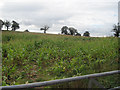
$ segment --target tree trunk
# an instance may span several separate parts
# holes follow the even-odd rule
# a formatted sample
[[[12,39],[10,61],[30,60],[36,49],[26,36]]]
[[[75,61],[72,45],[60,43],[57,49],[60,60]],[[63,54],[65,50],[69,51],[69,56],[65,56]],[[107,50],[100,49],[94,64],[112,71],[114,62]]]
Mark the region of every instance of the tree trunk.
[[[46,30],[44,30],[44,33],[46,33]]]
[[[8,32],[8,28],[7,26],[7,30]]]

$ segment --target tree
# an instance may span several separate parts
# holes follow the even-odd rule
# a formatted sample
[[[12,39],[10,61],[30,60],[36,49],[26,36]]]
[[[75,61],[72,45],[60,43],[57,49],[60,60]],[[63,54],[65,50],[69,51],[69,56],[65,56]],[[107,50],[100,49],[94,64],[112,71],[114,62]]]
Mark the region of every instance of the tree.
[[[114,25],[113,27],[114,27],[112,31],[115,32],[114,36],[117,37],[119,37],[120,31],[120,26],[118,22],[118,25]]]
[[[70,34],[71,35],[75,35],[75,33],[79,33],[76,31],[78,30],[72,27],[69,28]]]
[[[23,32],[29,32],[29,30],[27,29]]]
[[[8,30],[11,25],[11,24],[7,19],[4,23],[4,24],[7,29]]]
[[[16,21],[12,21],[12,27],[11,25],[12,31],[16,31],[15,30],[20,28],[18,23]]]
[[[76,35],[77,36],[81,36],[81,34],[77,32]]]
[[[68,30],[67,32],[68,28],[67,26],[63,26],[61,29],[61,34],[69,35],[68,34]]]
[[[85,36],[89,37],[90,35],[90,33],[88,31],[84,31],[86,32],[82,35]]]
[[[44,33],[46,33],[46,32],[50,27],[46,25],[44,26],[42,26],[44,27],[39,30],[44,30]]]
[[[4,24],[4,23],[0,18],[0,30],[2,30],[2,28]]]

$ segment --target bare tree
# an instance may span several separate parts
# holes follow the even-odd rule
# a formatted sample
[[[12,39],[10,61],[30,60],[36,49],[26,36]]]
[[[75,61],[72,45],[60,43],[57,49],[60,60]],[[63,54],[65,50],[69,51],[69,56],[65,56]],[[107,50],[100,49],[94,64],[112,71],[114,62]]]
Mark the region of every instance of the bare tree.
[[[50,27],[48,25],[44,25],[43,28],[39,29],[41,30],[45,30],[44,31],[45,34],[46,32]]]

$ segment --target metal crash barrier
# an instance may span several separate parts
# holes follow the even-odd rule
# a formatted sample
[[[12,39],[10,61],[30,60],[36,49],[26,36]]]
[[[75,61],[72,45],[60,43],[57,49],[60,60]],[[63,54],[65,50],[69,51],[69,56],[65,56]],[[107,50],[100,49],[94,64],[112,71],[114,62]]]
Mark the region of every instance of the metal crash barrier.
[[[0,87],[2,90],[17,89],[21,89],[30,88],[39,87],[52,85],[68,82],[75,81],[83,79],[90,79],[88,84],[88,88],[92,88],[92,83],[93,83],[100,88],[104,88],[105,89],[103,85],[99,84],[94,78],[103,76],[107,76],[115,74],[119,74],[120,72],[120,70],[114,70],[116,71],[112,71],[100,73],[86,75],[74,77],[62,79],[58,79],[49,81],[40,82],[25,84],[18,85],[6,86],[2,86]],[[120,89],[120,86],[116,87],[108,90],[113,90]]]

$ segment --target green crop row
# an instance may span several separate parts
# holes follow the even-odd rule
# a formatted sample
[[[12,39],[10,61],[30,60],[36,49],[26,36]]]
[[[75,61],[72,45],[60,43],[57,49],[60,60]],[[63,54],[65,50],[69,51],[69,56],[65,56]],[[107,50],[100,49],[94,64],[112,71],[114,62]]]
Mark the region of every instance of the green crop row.
[[[2,69],[3,83],[2,81],[3,86],[8,85],[24,84],[27,83],[44,81],[64,78],[77,76],[95,73],[98,73],[108,71],[117,70],[118,68],[118,48],[120,48],[119,44],[118,43],[118,38],[111,37],[101,38],[89,37],[69,36],[59,35],[41,34],[31,33],[11,32],[3,32],[2,35]],[[115,84],[116,80],[112,80],[113,84],[105,84],[108,89],[111,85],[113,87],[118,85],[119,84]],[[105,79],[100,79],[100,81],[102,80],[103,84],[109,81],[107,78]]]

